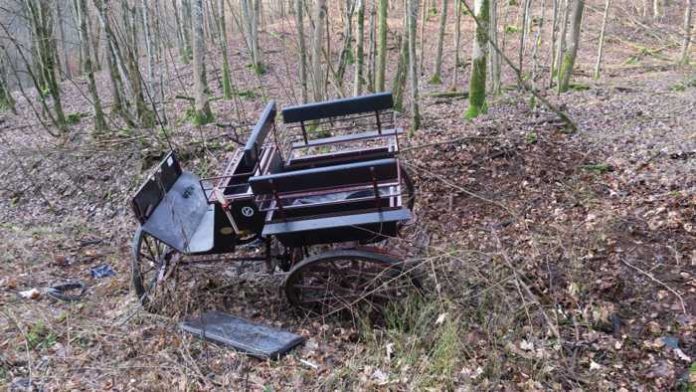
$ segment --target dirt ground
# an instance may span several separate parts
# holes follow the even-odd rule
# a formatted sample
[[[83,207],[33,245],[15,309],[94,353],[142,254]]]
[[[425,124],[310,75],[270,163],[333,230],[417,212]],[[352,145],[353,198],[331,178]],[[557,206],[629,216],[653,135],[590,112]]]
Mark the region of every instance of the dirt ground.
[[[546,96],[569,113],[579,131],[569,133],[553,113],[538,105],[531,107],[529,95],[512,87],[490,101],[488,113],[473,121],[464,120],[467,100],[433,96],[447,89],[453,70],[453,24],[449,26],[442,85],[428,85],[435,47],[436,16],[429,18],[424,71],[421,80],[423,128],[402,144],[402,156],[417,185],[416,218],[390,246],[406,253],[418,265],[428,291],[389,315],[386,328],[331,319],[298,318],[278,289],[283,273],[268,275],[255,265],[227,265],[185,272],[179,285],[175,316],[156,316],[142,311],[130,289],[131,238],[136,226],[127,201],[165,148],[161,130],[129,129],[112,120],[113,136],[92,139],[90,115],[73,125],[70,140],[60,144],[46,135],[24,99],[17,96],[19,115],[0,114],[0,236],[0,390],[24,387],[37,390],[570,390],[689,390],[696,385],[696,72],[693,67],[674,67],[680,8],[671,6],[662,22],[641,21],[620,1],[610,23],[602,79],[592,80],[601,5],[593,0],[588,10],[573,91],[558,96],[550,90]],[[232,65],[238,89],[246,93],[235,103],[219,100],[211,103],[218,122],[249,124],[270,97],[283,105],[297,103],[296,63],[291,21],[265,25],[262,41],[269,72],[257,78],[246,65],[246,52],[232,51]],[[266,363],[180,333],[180,318],[210,309],[220,310],[302,334],[308,342],[279,361]],[[232,148],[216,125],[194,128],[184,117],[187,101],[168,100],[166,128],[187,169],[202,175],[214,174]],[[42,295],[34,299],[21,298],[21,292],[79,278],[89,286],[85,299],[68,304]],[[170,60],[167,96],[185,93],[191,85],[191,67]],[[83,113],[89,106],[77,88],[85,89],[85,79],[62,83],[66,113]],[[468,60],[472,23],[464,19],[462,57]],[[110,265],[117,274],[106,278],[91,278],[91,267]],[[210,69],[212,94],[219,95],[219,69]],[[515,54],[519,33],[509,33],[508,53]],[[107,103],[107,75],[97,76]],[[467,68],[460,72],[459,90],[466,90]],[[390,68],[396,66],[397,49],[390,50]],[[514,86],[513,74],[507,70],[504,85]],[[392,33],[400,31],[400,18],[393,17]],[[408,115],[400,115],[397,122],[408,128]],[[233,36],[231,47],[243,47]]]

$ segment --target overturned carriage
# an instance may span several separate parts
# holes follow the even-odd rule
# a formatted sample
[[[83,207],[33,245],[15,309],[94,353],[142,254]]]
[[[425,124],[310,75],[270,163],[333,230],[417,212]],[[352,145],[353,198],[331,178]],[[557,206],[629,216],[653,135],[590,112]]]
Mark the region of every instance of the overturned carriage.
[[[398,236],[400,227],[412,219],[415,198],[413,184],[398,156],[401,129],[394,127],[391,93],[382,94],[316,103],[285,108],[281,112],[282,124],[276,124],[277,108],[273,101],[266,106],[248,137],[232,155],[220,176],[202,179],[182,169],[173,151],[167,155],[132,199],[133,210],[140,224],[134,240],[133,286],[141,302],[154,311],[158,287],[178,264],[205,261],[207,256],[227,255],[227,260],[253,259],[266,262],[269,271],[280,269],[287,272],[283,289],[291,305],[306,311],[329,315],[362,305],[378,311],[392,299],[419,284],[405,269],[403,261],[389,254],[384,248],[372,245]],[[239,247],[253,242],[265,250],[265,255],[235,257]]]

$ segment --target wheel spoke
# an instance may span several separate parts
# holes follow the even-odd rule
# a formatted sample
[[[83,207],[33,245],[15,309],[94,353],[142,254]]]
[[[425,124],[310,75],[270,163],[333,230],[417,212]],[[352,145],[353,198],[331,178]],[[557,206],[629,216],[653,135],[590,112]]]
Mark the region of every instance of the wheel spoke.
[[[285,290],[291,303],[303,310],[326,315],[344,311],[350,312],[363,307],[361,304],[369,305],[370,312],[382,312],[387,304],[403,296],[416,287],[408,273],[402,271],[399,262],[383,254],[358,250],[341,250],[311,257],[297,264],[290,272],[286,279]]]

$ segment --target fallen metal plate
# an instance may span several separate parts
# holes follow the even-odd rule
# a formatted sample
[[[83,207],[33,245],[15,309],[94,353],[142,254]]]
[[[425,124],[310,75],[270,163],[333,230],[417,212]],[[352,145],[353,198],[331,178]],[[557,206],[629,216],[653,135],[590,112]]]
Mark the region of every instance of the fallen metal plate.
[[[185,331],[207,340],[231,346],[237,350],[261,359],[277,359],[304,341],[303,337],[287,331],[280,330],[257,324],[248,321],[228,314],[213,311],[205,313],[198,318],[181,322],[181,328]]]

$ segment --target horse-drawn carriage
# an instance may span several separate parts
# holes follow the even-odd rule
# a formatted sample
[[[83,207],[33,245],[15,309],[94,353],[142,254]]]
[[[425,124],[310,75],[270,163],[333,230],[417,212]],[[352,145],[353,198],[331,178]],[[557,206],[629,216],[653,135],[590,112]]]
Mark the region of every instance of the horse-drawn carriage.
[[[264,260],[270,273],[279,269],[287,272],[283,289],[290,303],[303,310],[326,314],[364,305],[378,309],[417,284],[400,259],[390,254],[382,244],[386,239],[398,236],[400,228],[411,219],[414,202],[413,184],[398,157],[400,129],[394,126],[391,93],[384,93],[291,107],[282,110],[283,126],[276,126],[277,109],[274,102],[268,103],[246,141],[233,153],[221,176],[202,179],[182,169],[173,151],[166,156],[132,199],[132,206],[140,225],[134,237],[133,286],[139,300],[151,310],[158,310],[158,289],[179,265],[185,263],[202,263],[214,256],[229,260]],[[252,242],[265,248],[264,256],[232,257],[232,253]]]

